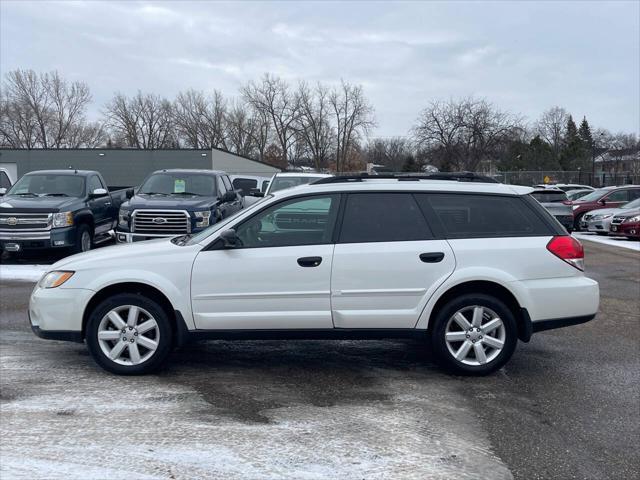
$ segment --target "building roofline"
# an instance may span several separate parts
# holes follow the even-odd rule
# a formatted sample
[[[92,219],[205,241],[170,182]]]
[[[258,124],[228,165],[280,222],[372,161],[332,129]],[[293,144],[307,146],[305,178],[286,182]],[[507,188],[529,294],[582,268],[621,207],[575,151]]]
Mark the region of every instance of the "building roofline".
[[[209,152],[214,150],[232,155],[263,165],[282,171],[285,171],[282,168],[242,155],[223,149],[215,147],[209,148],[201,148],[197,149],[193,148],[172,148],[150,149],[146,149],[131,147],[115,148],[111,147],[101,147],[89,148],[85,147],[75,148],[15,148],[4,146],[0,146],[0,152],[9,150],[14,151],[140,151],[144,152],[155,151],[179,151],[202,152]]]

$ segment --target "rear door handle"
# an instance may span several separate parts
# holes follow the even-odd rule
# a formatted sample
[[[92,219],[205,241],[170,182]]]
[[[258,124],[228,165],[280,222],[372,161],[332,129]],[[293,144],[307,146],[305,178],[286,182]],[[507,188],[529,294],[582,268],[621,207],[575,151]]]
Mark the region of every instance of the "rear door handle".
[[[420,260],[425,263],[437,263],[443,260],[444,256],[445,256],[443,252],[431,252],[427,253],[423,253],[419,255]]]
[[[314,256],[312,257],[304,257],[298,258],[297,263],[302,267],[316,267],[320,265],[322,261],[322,257]]]

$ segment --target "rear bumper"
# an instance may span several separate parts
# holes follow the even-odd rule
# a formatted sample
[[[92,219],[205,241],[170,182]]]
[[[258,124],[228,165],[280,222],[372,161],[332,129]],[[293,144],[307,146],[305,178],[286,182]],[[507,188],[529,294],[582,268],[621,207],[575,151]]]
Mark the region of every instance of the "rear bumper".
[[[571,317],[554,319],[540,320],[532,323],[532,333],[548,330],[566,327],[576,325],[588,322],[592,320],[596,317],[596,313],[591,315],[582,316],[576,317]]]

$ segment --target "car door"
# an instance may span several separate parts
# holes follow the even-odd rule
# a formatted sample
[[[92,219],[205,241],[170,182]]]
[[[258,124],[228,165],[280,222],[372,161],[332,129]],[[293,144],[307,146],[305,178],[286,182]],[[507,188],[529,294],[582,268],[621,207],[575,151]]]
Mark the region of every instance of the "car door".
[[[610,193],[601,199],[600,203],[608,208],[617,208],[627,203],[630,199],[629,195],[630,191],[629,189],[619,189],[621,190],[616,190]]]
[[[264,208],[234,228],[242,244],[234,248],[223,248],[222,241],[218,240],[198,254],[193,265],[191,287],[192,305],[196,327],[200,329],[322,329],[333,327],[330,302],[330,286],[333,249],[332,239],[340,197],[336,195],[318,195],[293,198]]]
[[[335,246],[331,286],[333,319],[336,328],[413,328],[429,298],[435,290],[454,271],[455,261],[453,253],[446,240],[435,239],[412,193],[351,193],[347,198],[338,242]]]
[[[95,230],[94,234],[100,234],[105,233],[112,229],[114,216],[110,215],[110,210],[112,205],[112,201],[109,194],[100,197],[92,198],[90,194],[97,189],[106,189],[97,175],[94,174],[89,176],[87,183],[87,194],[89,198],[88,204],[93,214]]]

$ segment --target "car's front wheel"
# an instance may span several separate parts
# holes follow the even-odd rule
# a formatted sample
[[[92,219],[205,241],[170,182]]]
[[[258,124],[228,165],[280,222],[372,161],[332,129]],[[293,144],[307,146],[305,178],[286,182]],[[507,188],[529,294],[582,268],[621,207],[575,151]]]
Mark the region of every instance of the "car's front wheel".
[[[449,301],[437,312],[431,330],[431,341],[433,350],[439,363],[449,370],[459,374],[472,375],[486,375],[499,369],[509,360],[515,349],[517,341],[517,326],[514,316],[508,307],[498,298],[484,294],[466,294]]]
[[[172,342],[172,331],[168,315],[156,301],[138,294],[117,294],[101,302],[91,313],[86,327],[86,340],[91,355],[98,364],[109,372],[122,375],[139,375],[149,373],[160,367],[170,353]]]

